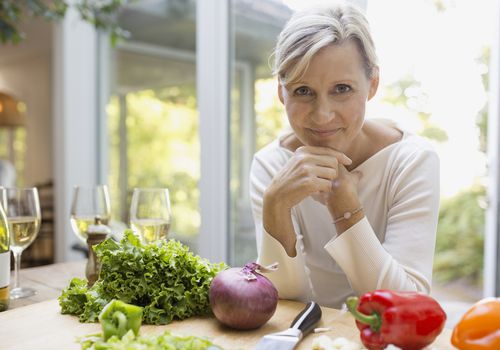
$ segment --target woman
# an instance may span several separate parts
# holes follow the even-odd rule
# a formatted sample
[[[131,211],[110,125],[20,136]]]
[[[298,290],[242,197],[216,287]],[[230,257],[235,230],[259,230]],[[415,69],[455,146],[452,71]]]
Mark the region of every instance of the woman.
[[[255,155],[251,171],[251,193],[253,213],[257,231],[258,261],[262,264],[279,263],[278,271],[268,275],[278,289],[281,299],[312,300],[329,307],[340,307],[347,296],[377,289],[430,291],[439,202],[439,159],[428,142],[385,121],[365,120],[365,105],[377,92],[379,73],[374,46],[366,19],[360,11],[351,5],[338,4],[327,8],[315,8],[295,13],[279,36],[275,52],[275,73],[279,79],[278,95],[285,108],[292,131],[269,144]]]

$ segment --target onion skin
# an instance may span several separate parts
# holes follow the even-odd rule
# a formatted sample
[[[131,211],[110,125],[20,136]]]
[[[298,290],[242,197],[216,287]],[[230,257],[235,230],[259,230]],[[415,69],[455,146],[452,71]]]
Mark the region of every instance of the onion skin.
[[[212,281],[209,294],[211,308],[216,318],[223,324],[229,327],[241,330],[246,330],[258,328],[264,324],[274,315],[278,301],[278,292],[270,280],[264,276],[255,271],[255,264],[248,264],[243,268],[233,268],[220,272]],[[245,277],[245,271],[248,275],[249,270],[255,278],[250,280]]]

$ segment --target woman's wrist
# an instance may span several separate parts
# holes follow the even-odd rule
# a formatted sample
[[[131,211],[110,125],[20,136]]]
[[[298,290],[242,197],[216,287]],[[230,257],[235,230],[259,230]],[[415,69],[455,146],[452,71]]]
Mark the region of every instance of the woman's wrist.
[[[295,233],[291,217],[291,209],[285,208],[279,200],[275,200],[277,197],[266,191],[263,198],[263,227],[265,231],[281,243],[288,255],[292,257],[297,255],[295,247],[296,241]]]
[[[349,196],[345,196],[342,198],[332,196],[328,204],[329,211],[332,218],[332,222],[336,227],[338,235],[340,234],[348,229],[356,223],[360,221],[364,216],[364,211],[362,205],[358,199],[357,195],[351,195]]]
[[[341,234],[349,229],[360,221],[366,216],[362,207],[358,209],[360,210],[354,210],[357,212],[350,214],[348,218],[345,218],[345,216],[338,220],[333,222],[336,228],[337,234],[337,235],[341,235]]]
[[[341,221],[348,220],[350,219],[359,212],[363,211],[363,207],[359,207],[359,208],[349,211],[344,212],[344,214],[334,219],[333,223],[336,224],[340,222]]]
[[[362,206],[357,196],[342,197],[334,196],[330,196],[328,203],[328,208],[333,220],[334,221],[343,216],[348,212],[352,213],[362,207]]]

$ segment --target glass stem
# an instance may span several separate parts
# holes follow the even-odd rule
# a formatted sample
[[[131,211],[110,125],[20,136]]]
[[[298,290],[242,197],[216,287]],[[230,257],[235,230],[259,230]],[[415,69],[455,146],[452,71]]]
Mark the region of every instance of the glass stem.
[[[13,252],[14,256],[15,263],[14,278],[14,288],[19,288],[19,277],[21,265],[21,252]]]

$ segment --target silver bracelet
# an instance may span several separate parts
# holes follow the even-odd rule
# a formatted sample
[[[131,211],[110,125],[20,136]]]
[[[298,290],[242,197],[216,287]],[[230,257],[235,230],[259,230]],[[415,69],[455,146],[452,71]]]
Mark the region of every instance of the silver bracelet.
[[[363,207],[360,207],[351,212],[348,211],[346,212],[340,217],[336,219],[335,219],[333,223],[335,224],[343,220],[347,220],[349,219],[355,214],[363,210]]]

